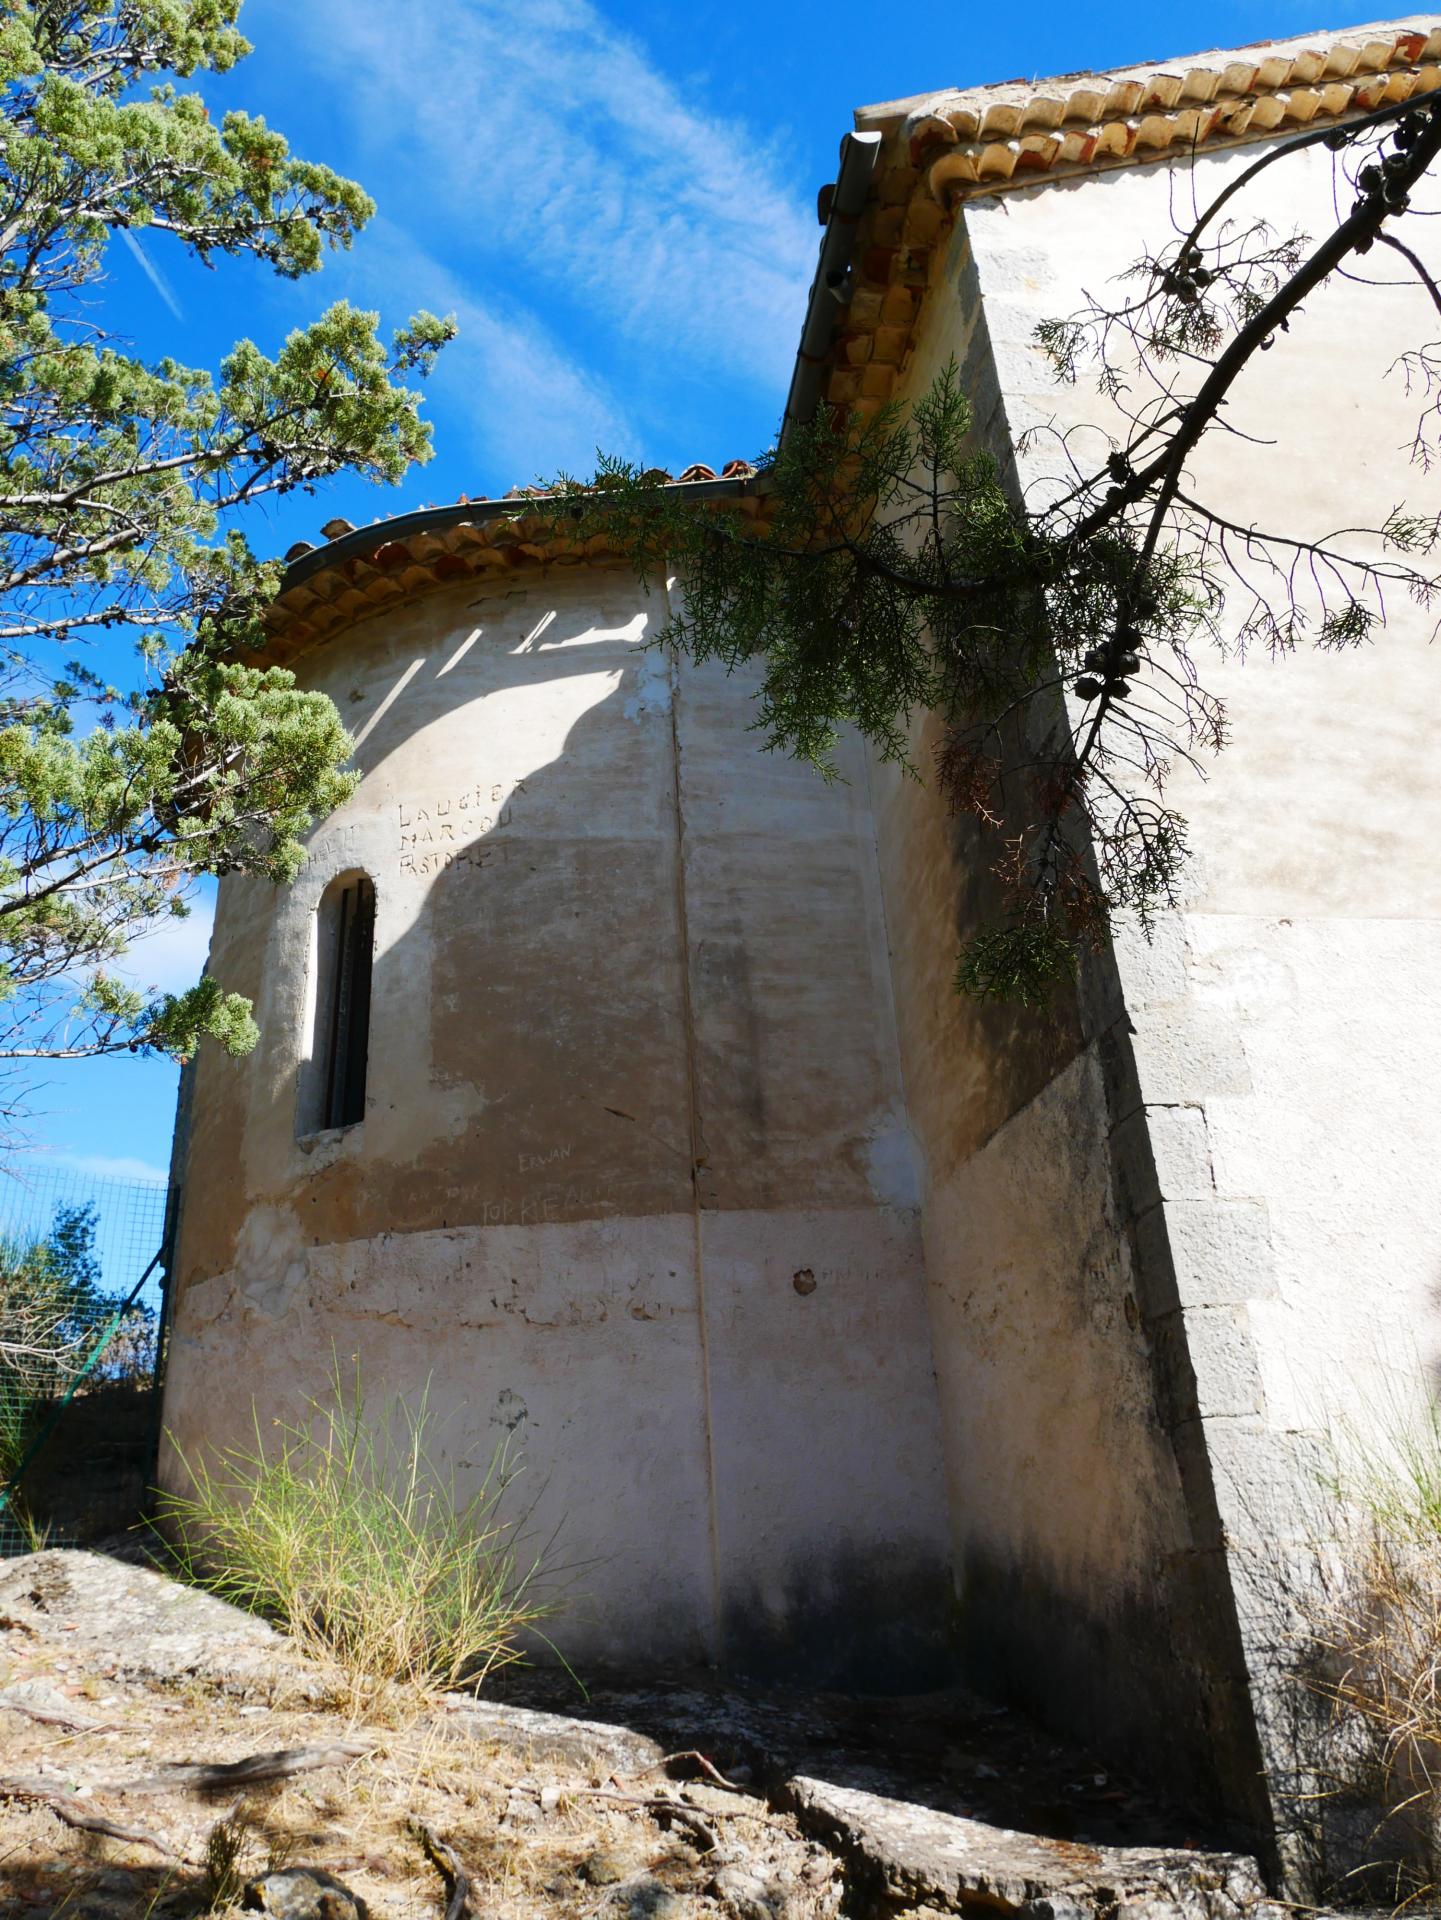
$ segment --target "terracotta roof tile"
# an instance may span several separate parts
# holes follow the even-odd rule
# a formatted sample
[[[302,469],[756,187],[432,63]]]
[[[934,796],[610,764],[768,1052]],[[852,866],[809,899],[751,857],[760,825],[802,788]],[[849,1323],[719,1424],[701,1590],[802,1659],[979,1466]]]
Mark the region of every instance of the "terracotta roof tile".
[[[882,405],[911,349],[920,306],[959,205],[970,199],[1205,148],[1218,149],[1366,111],[1441,87],[1441,21],[1427,15],[1141,67],[939,92],[860,109],[856,128],[883,134],[882,153],[854,242],[855,288],[831,346],[825,398],[869,415]]]
[[[544,488],[517,486],[501,502],[463,496],[452,507],[380,519],[360,531],[341,518],[325,523],[323,547],[304,540],[294,543],[283,556],[291,571],[263,617],[269,636],[263,657],[285,663],[384,606],[430,592],[452,582],[588,563],[624,562],[605,533],[579,541],[537,513],[523,511],[524,501],[546,497]],[[674,481],[666,471],[652,468],[645,477],[658,484],[714,488],[719,481],[744,482],[756,477],[759,469],[745,460],[727,462],[719,475],[705,463],[692,463]],[[763,493],[727,491],[727,506],[752,518],[763,512]]]
[[[1319,46],[1309,39],[1231,53],[1193,56],[1166,71],[1135,69],[944,92],[859,110],[856,126],[886,133],[885,173],[902,164],[922,170],[936,198],[979,187],[1029,183],[1035,170],[1086,169],[1105,159],[1122,161],[1194,141],[1238,140],[1403,99],[1441,83],[1441,27],[1432,17],[1356,29]]]

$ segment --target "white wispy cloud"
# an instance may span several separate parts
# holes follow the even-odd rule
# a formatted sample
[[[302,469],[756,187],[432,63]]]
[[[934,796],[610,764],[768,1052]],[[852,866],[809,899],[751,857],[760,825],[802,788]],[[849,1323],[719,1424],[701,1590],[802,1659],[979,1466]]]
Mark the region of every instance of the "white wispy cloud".
[[[493,470],[519,483],[560,469],[589,470],[598,446],[631,452],[637,437],[623,407],[600,378],[573,360],[538,318],[521,307],[487,302],[475,294],[462,276],[382,216],[368,228],[365,245],[342,269],[350,293],[367,306],[391,303],[396,288],[404,288],[404,305],[456,313],[459,337],[444,351],[430,380],[432,409],[447,400],[450,431],[464,430]]]
[[[165,1183],[168,1179],[168,1169],[138,1157],[60,1153],[46,1154],[45,1161],[95,1178]]]
[[[533,0],[522,10],[505,0],[392,0],[384,7],[355,7],[350,0],[310,0],[299,10],[260,0],[278,30],[301,39],[306,72],[335,73],[333,96],[375,158],[371,176],[389,205],[403,199],[424,208],[450,257],[490,265],[516,283],[532,278],[583,310],[587,327],[702,368],[779,389],[790,368],[817,240],[814,219],[752,127],[711,114],[688,97],[588,0]]]

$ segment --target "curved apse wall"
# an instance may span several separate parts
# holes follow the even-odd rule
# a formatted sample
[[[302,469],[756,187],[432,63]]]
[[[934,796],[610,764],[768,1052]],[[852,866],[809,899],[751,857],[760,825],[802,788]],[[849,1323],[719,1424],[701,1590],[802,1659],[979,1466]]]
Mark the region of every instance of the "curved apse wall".
[[[599,567],[508,591],[457,587],[363,621],[297,663],[302,682],[329,691],[357,738],[362,783],[353,801],[318,829],[295,887],[224,883],[211,959],[218,978],[255,996],[264,1038],[246,1062],[207,1050],[196,1068],[165,1423],[184,1451],[237,1438],[253,1414],[294,1413],[327,1377],[332,1354],[357,1355],[372,1387],[431,1395],[462,1482],[483,1474],[500,1439],[523,1449],[532,1530],[570,1571],[557,1642],[573,1659],[709,1659],[812,1679],[891,1686],[932,1682],[945,1669],[951,1594],[937,1408],[921,1265],[917,1171],[902,1101],[865,765],[848,745],[841,784],[757,748],[748,688],[718,672],[680,669],[645,643],[661,612],[623,571]],[[338,878],[374,879],[373,971],[363,1119],[317,1128],[316,1051],[333,957],[316,910]]]

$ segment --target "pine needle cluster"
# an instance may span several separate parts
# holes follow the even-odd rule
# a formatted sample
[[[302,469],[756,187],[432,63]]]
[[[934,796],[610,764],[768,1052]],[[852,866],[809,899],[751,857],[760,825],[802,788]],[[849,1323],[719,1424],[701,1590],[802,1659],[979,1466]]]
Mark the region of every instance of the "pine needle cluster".
[[[1199,765],[1226,742],[1226,714],[1197,671],[1203,647],[1357,647],[1384,623],[1389,595],[1431,605],[1438,585],[1428,567],[1441,519],[1397,506],[1378,524],[1311,541],[1284,527],[1236,526],[1223,502],[1200,497],[1188,463],[1206,434],[1230,431],[1222,410],[1241,373],[1288,332],[1291,317],[1353,258],[1383,244],[1406,260],[1441,308],[1434,274],[1392,229],[1441,151],[1441,95],[1428,95],[1270,148],[1134,267],[1125,296],[1040,325],[1036,341],[1063,383],[1092,376],[1105,404],[1107,454],[1099,464],[1082,464],[1070,434],[1056,434],[1065,478],[1029,500],[983,442],[953,361],[910,406],[889,405],[867,418],[824,408],[763,458],[764,510],[752,517],[715,500],[699,505],[633,463],[605,458],[591,481],[564,476],[525,506],[617,543],[645,577],[663,570],[678,586],[660,642],[696,659],[759,669],[757,726],[769,747],[803,757],[830,778],[839,730],[856,728],[880,756],[930,778],[988,837],[999,912],[972,930],[957,960],[956,987],[967,994],[1042,1003],[1124,914],[1148,934],[1158,914],[1177,904],[1187,855],[1187,823],[1165,797],[1175,763]],[[1276,166],[1322,141],[1358,197],[1319,244],[1236,218],[1237,205]],[[1407,355],[1401,370],[1426,402],[1413,453],[1423,469],[1441,395],[1441,345]],[[944,731],[934,769],[916,763],[921,715],[938,715]]]
[[[431,448],[407,374],[424,373],[454,327],[425,313],[383,344],[375,317],[340,301],[269,354],[241,339],[213,375],[167,358],[148,364],[107,333],[100,285],[112,241],[182,248],[201,260],[246,256],[291,279],[317,269],[327,248],[346,247],[374,210],[359,186],[293,153],[280,133],[238,110],[214,122],[187,77],[230,70],[250,49],[235,27],[240,0],[39,0],[6,8],[0,26],[0,1060],[158,1050],[185,1057],[205,1034],[238,1053],[256,1040],[248,1002],[211,980],[175,997],[138,991],[119,964],[134,937],[183,912],[194,876],[242,871],[284,882],[296,872],[303,832],[347,795],[350,742],[329,700],[297,691],[291,675],[246,664],[281,570],[254,557],[236,518],[249,503],[349,472],[392,483]],[[99,672],[84,643],[117,632],[132,637],[139,656],[134,672]]]

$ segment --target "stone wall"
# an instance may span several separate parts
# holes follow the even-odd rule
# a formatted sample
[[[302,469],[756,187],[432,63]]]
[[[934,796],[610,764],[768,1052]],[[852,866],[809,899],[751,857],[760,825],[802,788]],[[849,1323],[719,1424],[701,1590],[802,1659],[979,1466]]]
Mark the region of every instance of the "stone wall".
[[[557,1645],[581,1661],[711,1660],[816,1679],[904,1685],[945,1671],[950,1602],[936,1397],[925,1315],[915,1168],[901,1097],[876,857],[858,751],[838,786],[756,746],[748,688],[717,671],[677,670],[645,644],[659,613],[626,573],[598,568],[505,591],[458,587],[353,627],[300,662],[303,681],[329,692],[358,739],[359,793],[316,832],[302,878],[287,891],[240,879],[223,884],[210,965],[227,986],[254,995],[263,1040],[244,1062],[203,1052],[193,1090],[166,1421],[183,1450],[244,1437],[253,1414],[293,1416],[354,1353],[372,1395],[429,1391],[462,1487],[476,1483],[501,1440],[523,1449],[530,1532],[566,1571]],[[335,876],[367,872],[378,895],[366,1118],[347,1130],[297,1136],[297,1096],[314,1026],[316,907]]]
[[[1203,781],[1179,775],[1171,789],[1193,827],[1189,899],[1149,944],[1128,928],[1083,982],[1080,1003],[1037,1021],[944,1004],[945,975],[982,906],[977,847],[931,798],[880,770],[874,777],[911,1115],[928,1157],[925,1239],[964,1627],[974,1664],[1054,1716],[1142,1756],[1188,1795],[1208,1789],[1243,1824],[1271,1821],[1260,1774],[1287,1766],[1289,1587],[1317,1535],[1323,1469],[1337,1447],[1377,1445],[1428,1391],[1440,1349],[1441,1232],[1431,1200],[1441,1131],[1441,895],[1429,851],[1441,813],[1441,773],[1430,745],[1437,669],[1428,616],[1401,600],[1376,644],[1356,653],[1200,660],[1202,679],[1228,702],[1234,739]],[[1255,154],[1246,150],[1181,167],[1133,167],[971,201],[957,229],[905,386],[913,394],[955,353],[983,435],[1033,499],[1062,476],[1052,429],[1107,420],[1092,388],[1058,388],[1033,340],[1036,323],[1115,293],[1114,275],[1172,232],[1170,207],[1207,199]],[[1315,534],[1380,518],[1406,492],[1419,504],[1427,483],[1404,464],[1415,408],[1386,370],[1401,349],[1431,335],[1423,294],[1327,287],[1234,399],[1227,417],[1272,448],[1216,435],[1199,457],[1200,487],[1236,520]],[[1267,218],[1322,233],[1333,219],[1330,156],[1320,152],[1270,175]]]
[[[978,1684],[1099,1745],[1213,1816],[1259,1832],[1266,1820],[1258,1796],[1231,1790],[1258,1769],[1230,1594],[1205,1529],[1209,1503],[1205,1464],[1179,1455],[1163,1409],[1166,1393],[1185,1401],[1185,1381],[1162,1382],[1143,1312],[1129,1196],[1153,1181],[1148,1131],[1116,1060],[1117,995],[1097,982],[1042,1011],[980,1004],[957,995],[952,984],[959,947],[969,931],[1000,907],[986,873],[997,847],[947,810],[934,785],[874,764],[871,779],[888,910],[907,1101],[925,1162],[924,1239],[966,1668]],[[976,441],[995,452],[1016,486],[1010,392],[997,381],[1003,354],[964,226],[928,303],[905,391],[919,394],[952,356],[976,408]],[[942,735],[934,715],[912,724],[911,760],[929,771]]]

